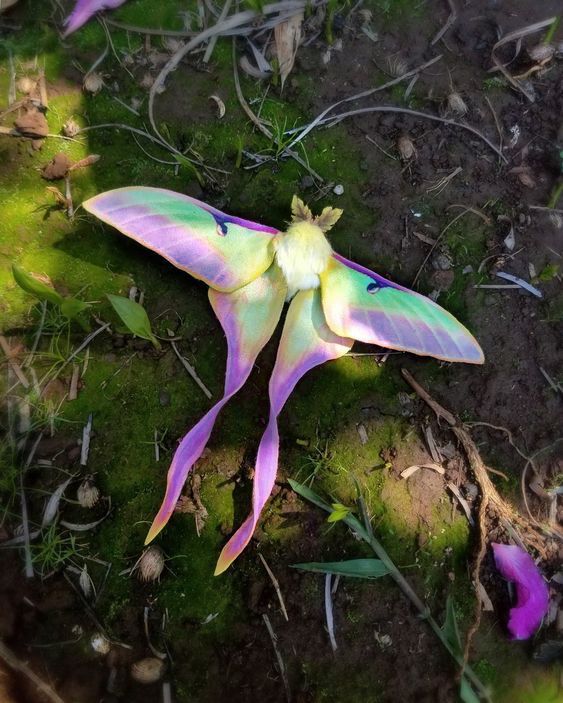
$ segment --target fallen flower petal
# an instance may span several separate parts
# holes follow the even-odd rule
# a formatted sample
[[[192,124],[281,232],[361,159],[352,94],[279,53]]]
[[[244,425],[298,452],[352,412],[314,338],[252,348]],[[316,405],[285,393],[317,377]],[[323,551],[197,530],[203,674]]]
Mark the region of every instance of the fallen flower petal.
[[[64,24],[66,28],[63,34],[63,39],[75,31],[88,21],[96,12],[106,9],[113,9],[123,4],[126,0],[78,0],[72,13],[65,19]]]
[[[549,594],[547,585],[540,572],[530,555],[523,549],[515,545],[492,543],[496,566],[499,571],[504,578],[516,584],[517,604],[510,611],[508,629],[514,639],[527,639],[533,635],[539,627],[543,618],[547,612],[549,604]]]

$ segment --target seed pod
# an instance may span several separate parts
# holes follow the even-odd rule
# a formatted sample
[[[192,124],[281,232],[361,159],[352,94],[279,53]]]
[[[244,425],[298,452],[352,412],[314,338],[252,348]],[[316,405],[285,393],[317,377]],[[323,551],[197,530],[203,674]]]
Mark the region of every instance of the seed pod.
[[[36,81],[26,76],[24,76],[17,81],[17,90],[23,94],[28,95],[32,93],[36,85]]]
[[[95,72],[91,72],[86,74],[83,81],[83,87],[85,91],[94,95],[100,92],[104,84],[103,78],[99,73]]]
[[[448,96],[447,102],[449,110],[454,113],[461,116],[465,115],[468,111],[468,108],[465,102],[459,93],[455,92],[451,92]]]
[[[111,643],[103,634],[99,633],[95,633],[91,638],[90,642],[92,648],[95,652],[99,654],[104,655],[108,654],[111,648]]]
[[[84,595],[88,599],[92,595],[93,591],[93,583],[88,571],[85,563],[80,574],[79,580],[79,584]]]
[[[397,141],[397,149],[402,160],[406,162],[411,160],[416,154],[416,149],[412,140],[406,135],[401,135]]]
[[[74,137],[79,132],[80,128],[79,124],[75,120],[71,118],[64,123],[62,129],[64,136],[70,137]]]
[[[528,49],[527,52],[530,59],[535,63],[543,63],[548,61],[552,58],[555,53],[556,49],[553,45],[541,43]]]
[[[165,561],[163,551],[158,547],[153,545],[145,549],[137,563],[136,568],[138,579],[142,582],[153,582],[159,579],[164,567]]]
[[[389,71],[392,76],[397,77],[402,76],[408,72],[408,64],[403,58],[399,56],[400,57],[388,58],[387,62]]]
[[[166,666],[163,661],[155,657],[147,657],[136,662],[131,665],[131,676],[136,682],[144,684],[151,684],[157,682],[163,676]]]
[[[87,476],[80,485],[77,490],[77,498],[81,506],[85,508],[91,508],[96,505],[100,497],[100,492],[94,482],[92,476]]]

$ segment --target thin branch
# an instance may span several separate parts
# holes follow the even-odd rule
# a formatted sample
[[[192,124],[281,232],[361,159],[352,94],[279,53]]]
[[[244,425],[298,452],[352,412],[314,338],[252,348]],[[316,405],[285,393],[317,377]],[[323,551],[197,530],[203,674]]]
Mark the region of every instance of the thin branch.
[[[291,701],[291,694],[288,680],[285,665],[279,649],[277,645],[277,638],[267,614],[263,614],[262,616],[267,628],[277,659],[281,677],[283,682],[288,703]]]
[[[278,581],[261,553],[259,553],[259,557],[263,565],[271,580],[274,587],[279,600],[281,609],[285,619],[287,621],[289,620],[285,604]]]
[[[453,25],[457,19],[457,11],[453,0],[447,0],[450,8],[450,13],[444,25],[437,33],[432,40],[431,43],[432,46],[436,44]]]
[[[66,703],[49,685],[33,672],[31,668],[24,662],[18,658],[14,652],[10,649],[0,640],[0,658],[12,669],[21,673],[35,685],[35,686],[46,698],[54,703]]]

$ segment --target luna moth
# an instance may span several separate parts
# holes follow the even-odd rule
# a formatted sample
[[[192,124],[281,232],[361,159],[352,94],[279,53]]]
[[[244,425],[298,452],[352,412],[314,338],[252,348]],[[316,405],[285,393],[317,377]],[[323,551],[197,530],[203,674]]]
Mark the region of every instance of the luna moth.
[[[289,304],[269,386],[270,418],[259,445],[255,465],[252,504],[248,517],[228,541],[220,554],[215,573],[220,574],[238,557],[249,542],[275,483],[279,452],[278,415],[301,377],[313,367],[348,353],[355,340],[448,361],[482,364],[485,356],[476,340],[460,322],[430,299],[394,283],[333,251],[326,235],[342,215],[342,210],[327,207],[317,216],[295,195],[292,202],[292,219],[285,232],[227,214],[186,195],[151,187],[126,187],[99,194],[83,204],[87,211],[209,286],[209,301],[225,333],[228,348],[224,395],[182,439],[169,466],[164,500],[148,532],[146,544],[154,539],[170,519],[189,472],[205,448],[219,412],[248,379],[258,354],[276,329],[285,303]]]

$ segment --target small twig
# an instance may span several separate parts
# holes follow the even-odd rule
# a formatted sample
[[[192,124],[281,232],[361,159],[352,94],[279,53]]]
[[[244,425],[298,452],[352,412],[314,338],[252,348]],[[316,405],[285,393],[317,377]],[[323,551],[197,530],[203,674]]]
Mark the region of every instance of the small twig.
[[[203,63],[206,64],[209,62],[219,35],[215,35],[210,38],[203,59]],[[232,2],[232,0],[226,0],[220,14],[217,20],[218,23],[222,22],[227,16],[229,12]]]
[[[393,106],[371,106],[373,107],[360,108],[328,117],[319,121],[319,125],[328,124],[329,127],[339,122],[345,118],[365,114],[380,112],[407,114],[412,116],[426,119],[462,129],[472,133],[480,139],[501,158],[503,162],[508,163],[507,159],[499,148],[494,144],[480,131],[470,125],[464,123],[415,110]]]
[[[259,551],[258,555],[263,565],[271,580],[276,592],[280,605],[283,614],[286,621],[290,621],[289,620],[285,604],[278,581],[273,573],[270,568],[262,554]]]
[[[56,378],[69,363],[92,342],[95,337],[105,330],[110,327],[110,323],[108,322],[99,327],[98,329],[88,335],[84,341],[79,346],[62,364],[57,370],[54,378]],[[41,386],[48,377],[50,373],[49,371],[42,377],[39,385]]]
[[[347,102],[358,100],[393,86],[412,76],[421,72],[441,59],[443,55],[440,55],[427,62],[376,88],[366,90],[335,102],[324,110],[311,122],[303,128],[297,128],[288,132],[289,133],[298,132],[298,136],[290,143],[289,148],[293,147],[318,125],[330,120],[333,117],[325,119],[328,114],[337,107]]]
[[[412,286],[415,286],[426,264],[436,248],[443,238],[445,234],[458,220],[469,212],[477,214],[473,208],[467,208],[457,215],[443,228],[435,242],[427,254],[417,272],[413,280]]]
[[[337,643],[335,637],[334,625],[333,608],[331,587],[332,575],[331,573],[326,573],[325,578],[325,591],[324,593],[325,609],[327,628],[331,645],[333,652],[336,652],[337,648]]]
[[[457,486],[453,482],[448,482],[446,485],[456,498],[463,509],[464,512],[470,525],[473,527],[475,526],[475,522],[471,513],[471,509],[469,505],[462,495]]]
[[[432,46],[438,42],[453,25],[457,19],[457,11],[455,6],[453,0],[447,0],[450,9],[450,13],[443,27],[439,30],[432,40],[431,43]]]
[[[0,658],[12,669],[21,673],[35,685],[38,690],[54,703],[66,703],[49,685],[33,672],[31,668],[24,662],[18,658],[14,652],[10,649],[0,640]]]
[[[506,68],[498,59],[495,54],[496,50],[505,44],[515,40],[519,40],[526,36],[537,32],[553,23],[558,17],[550,17],[552,18],[532,24],[508,34],[495,43],[491,52],[491,58],[494,65],[492,70],[496,70],[500,71],[509,83],[526,97],[530,102],[534,102],[534,95],[522,82],[515,79]]]
[[[0,346],[5,355],[12,370],[15,375],[20,383],[27,389],[29,388],[30,384],[18,363],[13,359],[12,351],[4,335],[0,335]]]
[[[492,114],[499,137],[499,149],[502,153],[503,147],[503,132],[495,110],[488,96],[485,95],[485,99],[489,107]]]
[[[212,394],[199,377],[195,369],[185,358],[180,352],[177,347],[173,340],[169,340],[172,347],[175,353],[182,364],[186,370],[192,378],[204,393],[208,399],[212,399]]]
[[[278,665],[284,686],[288,703],[291,701],[291,694],[288,680],[285,665],[279,649],[277,645],[277,638],[267,614],[263,614],[262,616],[267,628],[276,656],[278,663]]]
[[[236,42],[233,38],[232,52],[233,60],[233,73],[237,97],[242,108],[254,125],[269,139],[273,141],[279,148],[282,147],[282,151],[293,159],[308,171],[310,175],[320,183],[324,183],[324,179],[315,171],[295,152],[291,150],[291,145],[287,146],[281,145],[270,130],[265,125],[254,113],[248,104],[242,92],[236,58]]]
[[[92,428],[93,416],[91,412],[88,417],[87,423],[83,429],[82,438],[81,455],[80,462],[81,466],[87,466],[90,444],[91,432]]]

